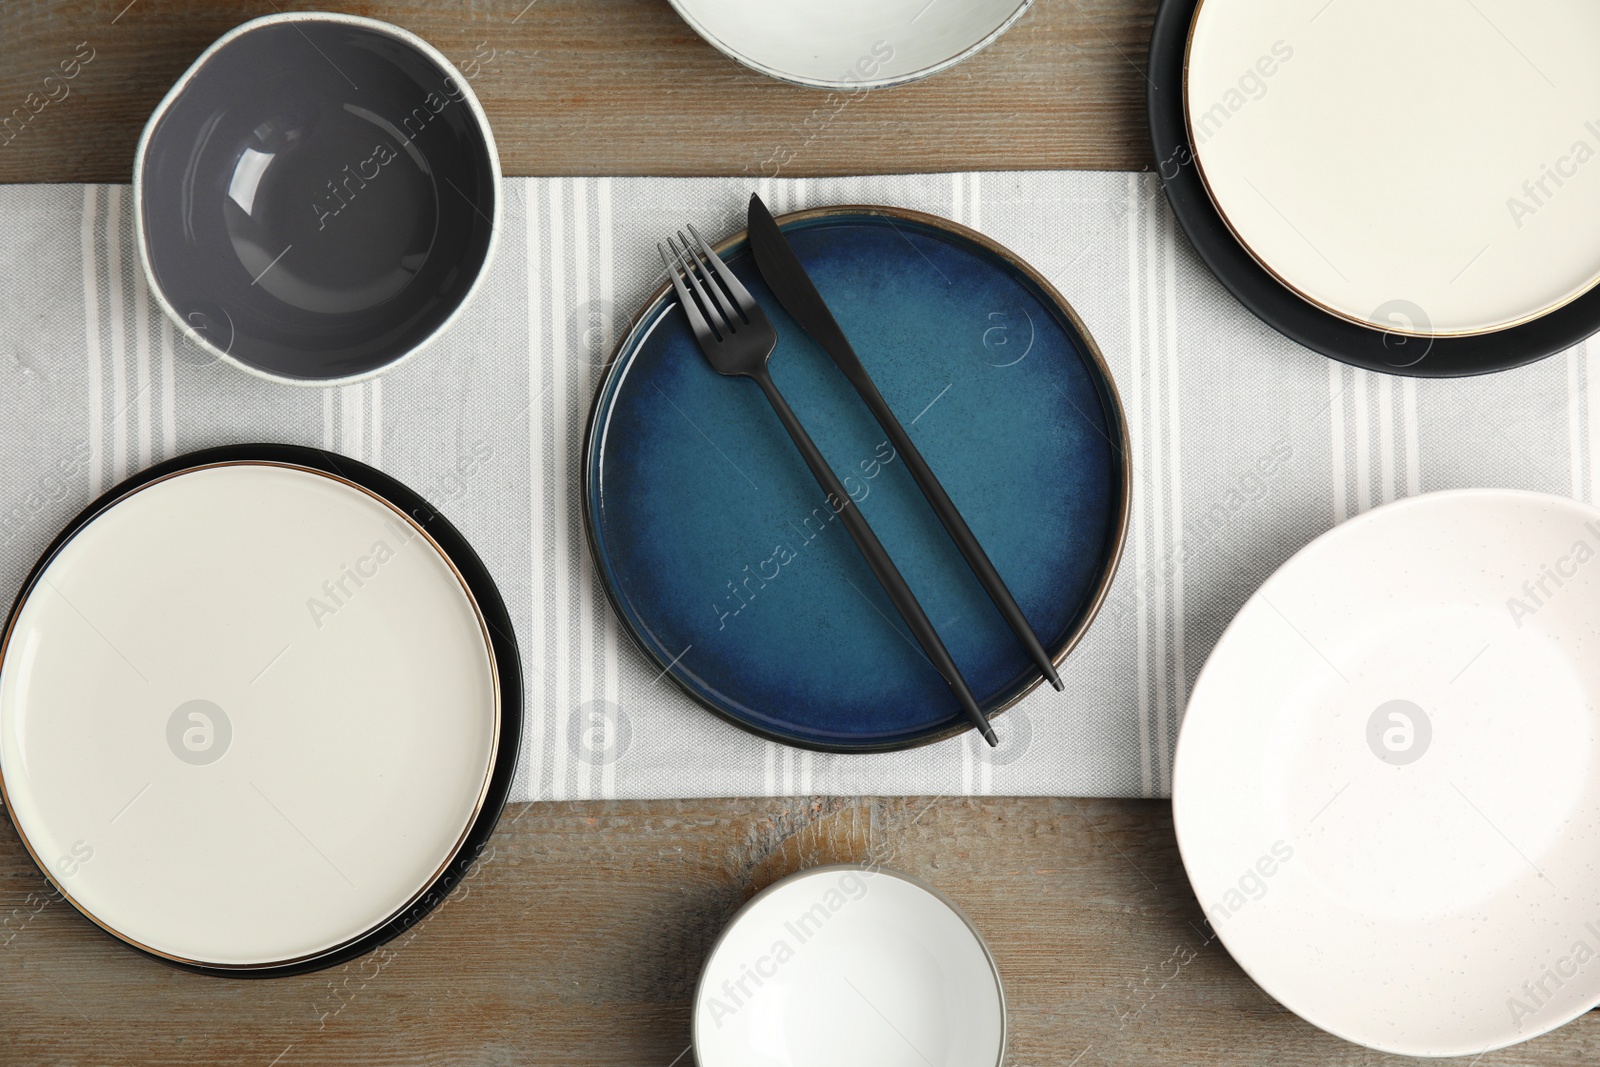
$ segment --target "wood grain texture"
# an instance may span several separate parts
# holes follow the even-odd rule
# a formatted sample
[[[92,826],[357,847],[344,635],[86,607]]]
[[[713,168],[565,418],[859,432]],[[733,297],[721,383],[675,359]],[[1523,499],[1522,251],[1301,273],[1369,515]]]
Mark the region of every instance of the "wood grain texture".
[[[1012,1035],[1008,1062],[1016,1067],[1179,1064],[1370,1066],[1410,1062],[1343,1043],[1285,1012],[1261,992],[1208,936],[1179,862],[1167,803],[1131,800],[903,798],[560,803],[512,806],[475,871],[440,909],[386,948],[341,968],[293,979],[245,981],[193,976],[144,959],[109,939],[62,902],[39,906],[44,885],[9,826],[0,833],[0,1057],[8,1067],[60,1064],[456,1067],[495,1064],[686,1067],[690,1002],[700,966],[722,926],[747,898],[784,875],[821,863],[872,860],[919,877],[950,894],[976,921],[994,952],[1006,986]],[[1600,1015],[1593,1012],[1548,1036],[1474,1061],[1474,1067],[1592,1064],[1600,1060]]]
[[[1373,1065],[1405,1062],[1344,1044],[1286,1013],[1257,989],[1207,934],[1178,859],[1168,804],[1150,801],[908,798],[610,802],[513,806],[472,877],[436,912],[380,952],[341,968],[295,979],[254,982],[197,977],[145,960],[111,940],[50,894],[8,823],[0,832],[0,1063],[8,1065],[466,1065],[489,1064],[686,1066],[690,1001],[697,972],[718,932],[743,901],[784,875],[820,863],[874,859],[939,886],[974,916],[994,950],[1008,990],[1012,1065],[1281,1064]],[[462,3],[311,4],[388,19],[422,34],[469,71],[496,128],[507,174],[763,174],[785,156],[784,175],[1001,168],[1141,168],[1147,164],[1142,65],[1155,0],[1041,0],[1005,38],[971,61],[922,83],[845,98],[771,82],[726,59],[691,34],[663,0],[552,0]],[[0,149],[0,181],[127,181],[139,127],[171,82],[220,32],[275,5],[187,0],[0,0],[0,116],[13,113],[83,41],[94,53],[64,97],[41,108]],[[1600,1016],[1592,1013],[1552,1034],[1473,1066],[1600,1062]]]
[[[208,44],[234,25],[277,9],[341,10],[391,21],[428,39],[468,74],[490,117],[508,175],[811,175],[1017,168],[1142,169],[1149,159],[1142,68],[1156,0],[1041,0],[996,44],[959,66],[914,84],[850,96],[778,83],[726,58],[695,35],[664,0],[500,0],[467,3],[418,0],[277,4],[258,0],[5,0],[0,5],[0,117],[23,109],[10,141],[0,146],[0,182],[127,182],[140,129],[167,89]],[[82,42],[94,56],[66,86],[67,95],[30,114],[29,93],[44,99],[45,80]]]

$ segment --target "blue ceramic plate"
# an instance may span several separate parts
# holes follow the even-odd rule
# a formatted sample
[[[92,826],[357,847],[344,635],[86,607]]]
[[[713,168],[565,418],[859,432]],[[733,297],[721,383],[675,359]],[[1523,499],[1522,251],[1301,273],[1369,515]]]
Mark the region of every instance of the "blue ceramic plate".
[[[639,646],[697,702],[761,736],[815,749],[855,752],[911,747],[969,728],[950,689],[917,647],[754,382],[713,372],[666,286],[642,310],[601,380],[585,441],[583,497],[590,547],[613,606]],[[1128,447],[1120,405],[1103,358],[1072,310],[1039,274],[981,235],[933,216],[886,208],[844,207],[793,213],[779,222],[873,378],[976,533],[1055,661],[1062,661],[1095,614],[1113,576],[1125,532],[1129,496]],[[780,335],[770,371],[910,583],[988,715],[1001,711],[1042,681],[862,402],[764,287],[741,233],[717,249],[766,309]]]

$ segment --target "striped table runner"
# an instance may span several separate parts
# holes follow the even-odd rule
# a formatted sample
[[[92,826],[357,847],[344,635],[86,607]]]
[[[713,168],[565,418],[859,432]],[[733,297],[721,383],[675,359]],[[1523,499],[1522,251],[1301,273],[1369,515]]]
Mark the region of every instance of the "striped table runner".
[[[1600,347],[1585,346],[1519,371],[1466,381],[1420,381],[1375,375],[1329,362],[1281,338],[1236,305],[1182,240],[1151,174],[1070,172],[933,175],[801,180],[689,179],[508,179],[499,254],[477,303],[433,350],[382,379],[328,390],[275,387],[213,362],[176,332],[152,304],[132,241],[130,190],[122,186],[0,186],[0,214],[11,221],[0,261],[0,591],[11,594],[54,533],[91,498],[143,466],[192,449],[229,442],[280,441],[330,448],[383,468],[427,497],[472,539],[502,587],[521,639],[530,697],[515,796],[527,798],[822,794],[1166,795],[1178,723],[1193,679],[1233,613],[1282,560],[1331,525],[1397,497],[1448,487],[1505,484],[1600,500],[1600,412],[1587,387],[1600,370]],[[834,203],[882,203],[935,212],[982,230],[1035,263],[1073,303],[1106,353],[1128,412],[1137,471],[1130,541],[1111,601],[1064,671],[1065,695],[1042,689],[996,723],[1003,745],[992,752],[971,736],[896,756],[844,757],[798,751],[747,736],[691,705],[618,634],[586,559],[577,492],[581,434],[595,380],[619,330],[658,279],[653,240],[688,217],[709,234],[741,228],[744,202],[754,189],[777,211]]]

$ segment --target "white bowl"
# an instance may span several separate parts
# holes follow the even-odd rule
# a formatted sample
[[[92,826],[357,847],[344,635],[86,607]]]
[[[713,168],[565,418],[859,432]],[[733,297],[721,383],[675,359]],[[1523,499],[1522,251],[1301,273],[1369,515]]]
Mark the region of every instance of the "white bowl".
[[[671,0],[680,15],[704,39],[735,60],[772,77],[803,86],[833,89],[868,89],[901,84],[942,71],[989,45],[1022,16],[1033,0],[880,0],[864,3],[854,0],[790,0],[777,4],[756,4],[746,0]]]
[[[695,996],[692,1045],[699,1067],[996,1067],[1003,1058],[1006,1032],[1003,991],[992,956],[970,921],[942,894],[904,875],[869,866],[844,865],[815,868],[786,878],[757,895],[741,909],[710,953]]]
[[[1439,492],[1394,503],[1342,524],[1298,552],[1246,603],[1220,640],[1196,685],[1180,733],[1173,779],[1174,819],[1185,869],[1213,927],[1237,962],[1281,1005],[1349,1041],[1408,1056],[1473,1056],[1548,1032],[1600,1003],[1600,663],[1600,509],[1565,498],[1506,489]]]

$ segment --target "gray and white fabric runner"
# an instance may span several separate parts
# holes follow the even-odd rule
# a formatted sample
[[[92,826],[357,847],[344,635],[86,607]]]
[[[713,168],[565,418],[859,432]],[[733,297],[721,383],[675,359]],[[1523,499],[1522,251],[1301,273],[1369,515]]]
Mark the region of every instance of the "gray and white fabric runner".
[[[133,242],[128,186],[0,186],[0,216],[8,220],[0,270],[0,590],[9,600],[49,541],[89,500],[150,463],[216,444],[277,440],[335,450],[383,469],[424,495],[468,536],[498,581],[518,630],[527,682],[526,725],[513,799],[830,794],[1167,795],[1178,722],[1196,675],[1233,614],[1285,558],[1336,523],[1396,498],[1456,486],[1511,486],[1600,500],[1600,404],[1588,395],[1590,374],[1600,377],[1600,341],[1520,370],[1469,380],[1415,380],[1353,370],[1294,345],[1252,317],[1217,283],[1177,231],[1153,174],[1036,172],[814,179],[508,178],[497,257],[475,303],[434,347],[386,376],[355,386],[315,389],[275,386],[213,361],[176,331],[151,300]],[[709,237],[740,228],[748,193],[758,190],[776,212],[836,203],[878,203],[934,212],[981,230],[1036,265],[1072,303],[1107,356],[1129,420],[1136,476],[1132,525],[1112,597],[1064,669],[1065,694],[1043,687],[995,722],[1003,744],[992,752],[973,734],[900,754],[847,757],[795,750],[742,733],[683,697],[618,631],[589,561],[580,521],[578,462],[593,387],[618,333],[661,277],[654,241],[690,219]]]

